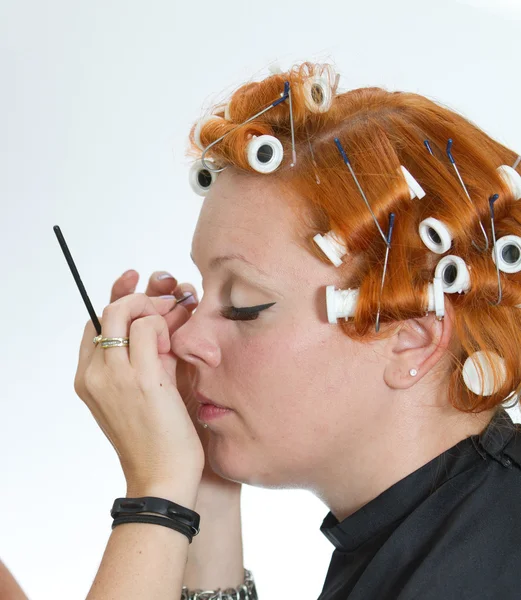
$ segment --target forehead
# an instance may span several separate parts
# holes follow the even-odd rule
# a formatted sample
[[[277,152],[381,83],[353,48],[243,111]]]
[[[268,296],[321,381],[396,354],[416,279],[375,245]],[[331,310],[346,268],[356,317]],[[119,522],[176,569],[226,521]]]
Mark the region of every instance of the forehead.
[[[290,258],[305,252],[296,230],[295,209],[295,198],[291,198],[269,175],[242,173],[229,167],[219,174],[204,200],[199,216],[192,243],[192,252],[196,261],[211,259],[214,255],[240,252],[263,269],[283,258],[281,254]]]

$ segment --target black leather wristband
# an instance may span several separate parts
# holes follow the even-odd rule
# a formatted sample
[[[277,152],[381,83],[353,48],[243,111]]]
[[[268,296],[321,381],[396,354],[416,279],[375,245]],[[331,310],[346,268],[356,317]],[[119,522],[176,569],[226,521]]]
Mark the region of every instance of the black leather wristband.
[[[144,523],[162,525],[170,528],[182,533],[189,539],[189,543],[192,543],[192,537],[193,539],[191,528],[181,522],[163,516],[145,515],[139,515],[132,515],[115,518],[112,525],[112,529],[119,525],[129,523]]]
[[[200,515],[196,512],[180,505],[165,499],[156,497],[141,497],[139,498],[117,498],[114,502],[111,512],[111,516],[115,518],[143,513],[152,513],[173,519],[184,524],[190,528],[192,535],[197,535],[199,531]]]

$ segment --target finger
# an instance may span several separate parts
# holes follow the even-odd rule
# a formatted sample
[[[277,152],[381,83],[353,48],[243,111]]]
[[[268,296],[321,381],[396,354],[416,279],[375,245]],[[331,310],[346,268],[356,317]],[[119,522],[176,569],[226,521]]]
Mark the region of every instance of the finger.
[[[110,303],[112,303],[123,297],[135,292],[139,278],[139,273],[134,270],[128,270],[114,282],[111,292]]]
[[[85,324],[82,340],[80,344],[78,363],[74,381],[74,388],[78,393],[83,387],[85,371],[91,362],[96,349],[96,347],[93,343],[93,338],[98,334],[91,320],[90,320]]]
[[[152,298],[142,293],[127,295],[104,308],[101,324],[103,337],[129,337],[130,327],[135,320],[148,316],[166,314],[176,303],[175,299]],[[112,368],[121,368],[129,363],[129,354],[128,347],[103,348],[100,347],[105,363]]]
[[[169,312],[164,315],[164,318],[167,324],[170,337],[172,336],[174,332],[187,322],[191,316],[191,311],[184,307],[183,303],[177,303],[175,307]]]
[[[164,317],[167,323],[170,335],[171,337],[175,331],[184,324],[186,323],[191,316],[193,311],[198,304],[197,298],[193,293],[189,291],[185,293],[191,293],[191,297],[187,297],[184,301],[179,301],[172,310],[164,315]]]
[[[130,362],[132,366],[137,372],[141,382],[150,381],[159,384],[161,381],[162,366],[158,356],[170,352],[170,338],[166,321],[161,315],[154,315],[141,318],[135,321],[131,324],[129,337],[129,346]]]
[[[177,279],[169,273],[165,271],[156,271],[150,276],[145,294],[149,296],[159,296],[168,294],[177,295],[174,291],[178,284]]]

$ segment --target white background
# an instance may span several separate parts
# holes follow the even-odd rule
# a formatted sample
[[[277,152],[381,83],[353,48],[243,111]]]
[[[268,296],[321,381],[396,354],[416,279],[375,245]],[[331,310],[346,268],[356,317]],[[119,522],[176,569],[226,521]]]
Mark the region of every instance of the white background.
[[[189,189],[186,139],[191,125],[209,104],[221,100],[247,79],[267,76],[267,65],[278,59],[283,69],[300,60],[321,60],[335,63],[343,88],[373,85],[422,93],[465,114],[496,139],[521,151],[520,91],[521,9],[516,0],[496,2],[493,7],[483,0],[422,2],[418,0],[318,2],[286,0],[276,2],[152,0],[143,4],[132,0],[48,1],[0,0],[0,203],[1,311],[3,342],[0,347],[2,381],[0,435],[0,555],[32,599],[56,600],[86,597],[110,533],[112,501],[126,490],[116,454],[73,388],[79,342],[88,316],[51,227],[60,224],[97,313],[108,303],[112,281],[130,267],[141,273],[140,292],[152,270],[171,270],[180,280],[193,282],[201,295],[200,278],[188,255],[201,200]],[[307,491],[271,491],[244,486],[243,519],[245,566],[253,571],[261,599],[318,598],[333,549],[318,529],[328,509]]]

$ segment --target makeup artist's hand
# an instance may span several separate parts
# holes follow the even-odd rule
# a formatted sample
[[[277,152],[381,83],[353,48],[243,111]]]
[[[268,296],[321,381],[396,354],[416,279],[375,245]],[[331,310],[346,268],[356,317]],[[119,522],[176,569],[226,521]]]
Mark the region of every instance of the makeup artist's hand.
[[[211,469],[208,457],[208,445],[211,432],[207,429],[203,428],[197,419],[198,404],[193,394],[196,370],[194,366],[178,357],[177,362],[177,387],[198,434],[204,450],[205,460],[201,483],[209,484],[213,489],[230,488],[240,486],[240,484],[221,478]],[[179,283],[174,277],[158,279],[158,276],[166,275],[166,271],[156,271],[150,276],[145,293],[148,297],[156,297],[168,294],[173,294],[179,298],[190,292],[194,295],[195,303],[189,305],[187,301],[182,302],[172,313],[167,313],[164,317],[168,325],[171,336],[180,325],[176,325],[176,318],[173,313],[177,311],[185,311],[187,321],[197,304],[197,297],[195,288],[189,283]],[[114,282],[109,301],[114,302],[123,297],[135,292],[140,275],[134,270],[128,270]]]
[[[187,311],[173,299],[153,298],[139,292],[122,297],[106,307],[100,320],[103,337],[130,337],[129,347],[102,348],[92,343],[97,331],[91,321],[87,322],[80,348],[78,366],[74,382],[74,390],[86,404],[119,456],[128,487],[134,490],[150,491],[156,489],[166,489],[179,479],[197,490],[204,465],[204,453],[200,440],[176,383],[177,358],[171,351],[169,326],[164,316],[169,312],[169,321],[174,330],[187,321]]]

